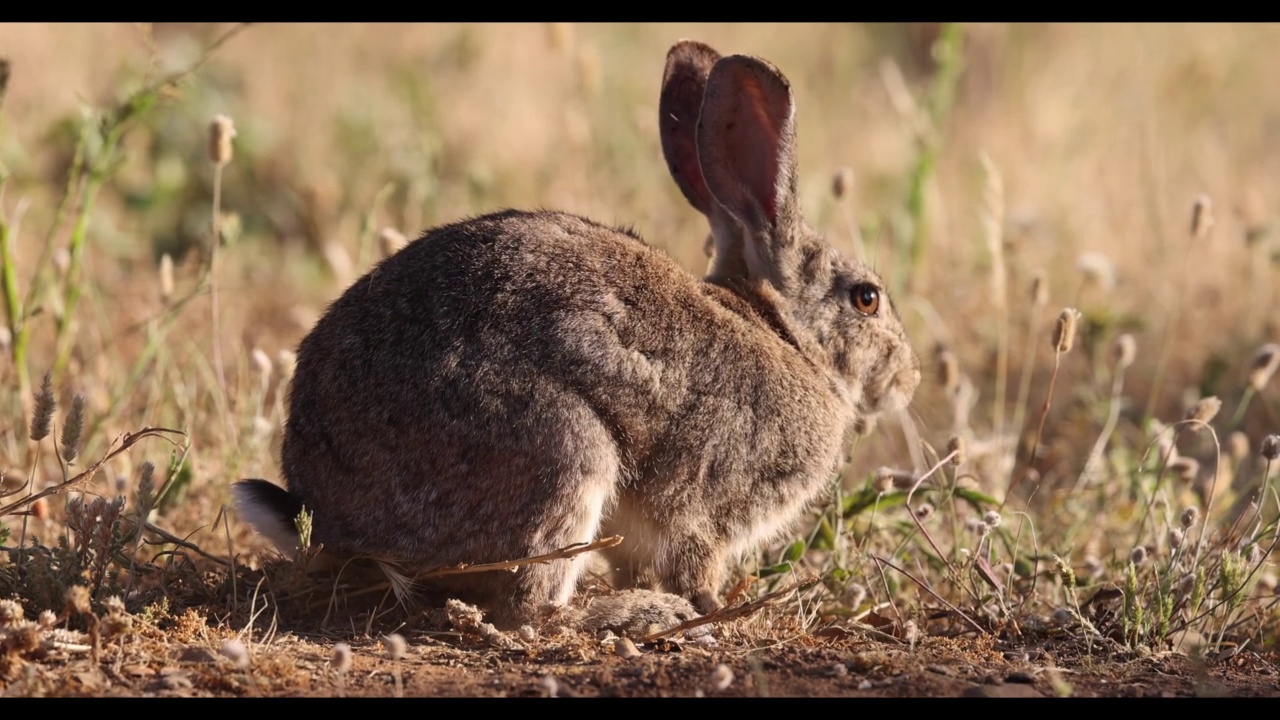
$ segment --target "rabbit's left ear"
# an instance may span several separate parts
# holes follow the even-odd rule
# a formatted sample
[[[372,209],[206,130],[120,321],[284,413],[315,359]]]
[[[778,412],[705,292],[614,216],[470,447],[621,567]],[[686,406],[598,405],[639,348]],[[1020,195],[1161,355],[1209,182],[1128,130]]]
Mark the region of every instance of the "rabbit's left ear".
[[[714,246],[714,257],[707,270],[708,277],[725,279],[747,275],[739,229],[723,207],[714,198],[706,183],[698,151],[697,128],[710,71],[721,58],[720,54],[705,44],[683,39],[670,49],[665,67],[659,104],[659,126],[663,153],[671,175],[689,203],[707,218],[714,242],[706,248],[709,256]]]
[[[693,207],[705,215],[709,214],[714,204],[700,168],[696,138],[696,128],[709,73],[721,55],[705,44],[690,40],[681,40],[669,50],[663,76],[659,105],[659,125],[662,148],[670,173],[684,195]]]
[[[737,54],[718,61],[709,74],[697,132],[697,144],[701,168],[711,195],[748,230],[747,262],[752,274],[779,282],[792,261],[801,220],[798,213],[795,146],[795,106],[791,89],[785,77],[767,61]]]

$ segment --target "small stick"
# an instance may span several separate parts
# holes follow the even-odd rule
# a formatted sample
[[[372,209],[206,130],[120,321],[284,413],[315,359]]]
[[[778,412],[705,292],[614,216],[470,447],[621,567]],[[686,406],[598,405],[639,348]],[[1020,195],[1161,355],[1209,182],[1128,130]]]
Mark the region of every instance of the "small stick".
[[[623,536],[613,536],[590,543],[578,543],[541,555],[506,561],[469,565],[464,563],[450,567],[444,567],[417,574],[415,578],[428,578],[452,575],[496,571],[502,570],[513,571],[522,565],[537,564],[544,564],[550,561],[569,558],[592,551],[616,546],[623,541]]]
[[[887,560],[874,555],[871,555],[872,559],[879,563],[885,564],[901,573],[911,580],[933,597],[959,616],[971,626],[983,634],[988,634],[988,631],[983,628],[958,608],[940,596],[927,585],[915,577],[910,573]]]
[[[815,578],[809,578],[768,594],[756,600],[747,602],[732,608],[721,608],[709,614],[694,618],[669,629],[657,632],[640,638],[637,642],[649,642],[693,628],[708,624],[719,623],[753,614],[774,600],[784,595],[807,589],[819,581]]]

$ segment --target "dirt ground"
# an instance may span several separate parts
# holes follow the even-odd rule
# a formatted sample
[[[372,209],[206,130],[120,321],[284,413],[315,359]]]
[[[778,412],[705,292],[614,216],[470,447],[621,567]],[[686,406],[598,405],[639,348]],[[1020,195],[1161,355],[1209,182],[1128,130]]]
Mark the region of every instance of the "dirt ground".
[[[1280,696],[1280,658],[1275,653],[1227,652],[1207,662],[1172,652],[1134,654],[1109,641],[1068,638],[1013,642],[989,636],[923,637],[914,647],[892,638],[870,639],[865,632],[833,627],[764,644],[733,638],[732,628],[716,628],[712,640],[644,643],[629,658],[611,636],[604,640],[565,630],[512,641],[515,647],[498,650],[473,633],[404,631],[407,647],[403,659],[391,660],[378,640],[352,641],[349,670],[334,671],[334,640],[297,631],[277,633],[268,644],[249,646],[247,659],[223,652],[225,638],[189,612],[164,629],[143,627],[130,636],[104,644],[96,662],[82,646],[77,654],[57,651],[10,668],[9,681],[1,686],[4,696],[472,696],[501,697],[840,696],[1093,697]]]

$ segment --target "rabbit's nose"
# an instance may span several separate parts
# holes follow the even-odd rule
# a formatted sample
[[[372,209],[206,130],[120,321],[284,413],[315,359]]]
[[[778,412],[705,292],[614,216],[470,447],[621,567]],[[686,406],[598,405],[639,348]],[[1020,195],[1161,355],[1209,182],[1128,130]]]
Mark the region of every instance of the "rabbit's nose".
[[[912,352],[908,350],[909,362],[905,368],[898,373],[895,379],[895,384],[898,390],[904,397],[908,403],[911,399],[921,380],[921,372],[919,358]]]

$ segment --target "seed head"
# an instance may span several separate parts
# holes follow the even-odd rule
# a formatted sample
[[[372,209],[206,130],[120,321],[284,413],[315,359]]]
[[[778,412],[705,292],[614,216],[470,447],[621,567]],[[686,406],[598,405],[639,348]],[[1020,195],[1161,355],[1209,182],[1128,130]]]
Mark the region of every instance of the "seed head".
[[[886,467],[882,467],[877,470],[872,482],[873,489],[879,494],[883,494],[888,492],[893,488],[895,471]]]
[[[961,436],[954,436],[949,440],[948,447],[948,453],[953,456],[950,461],[953,466],[959,466],[965,462],[967,454],[966,442]]]
[[[56,405],[52,387],[51,373],[46,372],[40,390],[33,395],[35,400],[30,437],[33,441],[38,442],[49,435],[52,418]]]
[[[1072,349],[1075,337],[1077,323],[1081,315],[1079,311],[1073,308],[1064,308],[1060,314],[1056,323],[1053,336],[1053,347],[1056,353],[1065,354]]]
[[[719,664],[712,673],[711,678],[712,686],[718,691],[723,691],[730,687],[734,680],[734,675],[731,669],[725,664]]]
[[[380,230],[378,238],[380,251],[384,259],[394,254],[407,245],[408,241],[406,237],[397,229],[390,227],[385,227]]]
[[[1237,463],[1241,462],[1250,454],[1250,443],[1247,435],[1240,431],[1234,431],[1228,438],[1227,446],[1229,456]]]
[[[249,668],[250,664],[250,659],[247,648],[244,643],[238,640],[233,639],[223,641],[220,652],[223,656],[229,659],[237,670],[245,670]]]
[[[1248,378],[1249,384],[1256,392],[1261,392],[1267,385],[1280,366],[1280,345],[1273,343],[1268,343],[1260,348],[1255,355],[1252,362]]]
[[[382,644],[386,653],[388,658],[394,660],[400,660],[404,658],[407,652],[407,644],[403,636],[397,633],[393,633],[382,638]]]
[[[1168,534],[1168,541],[1171,548],[1176,549],[1180,547],[1184,539],[1184,531],[1179,528],[1172,528]]]
[[[215,116],[210,125],[208,152],[210,160],[216,165],[225,165],[232,159],[233,149],[232,139],[237,135],[232,119],[220,114]]]
[[[991,510],[986,512],[983,518],[984,524],[991,528],[999,527],[1002,522],[1002,516],[997,511]]]
[[[51,610],[43,610],[38,617],[38,625],[43,629],[48,630],[54,628],[57,623],[57,615]]]
[[[893,483],[894,487],[900,490],[909,490],[915,486],[918,479],[915,474],[907,471],[895,470],[893,476]]]
[[[1280,459],[1280,435],[1272,434],[1265,437],[1260,446],[1260,455],[1265,459],[1271,461]]]
[[[853,609],[859,608],[867,596],[867,589],[862,585],[857,583],[851,583],[845,591],[846,606]]]
[[[1198,519],[1199,512],[1197,508],[1193,506],[1188,506],[1182,513],[1180,519],[1181,526],[1185,530],[1189,529],[1195,525]]]
[[[1222,403],[1215,395],[1199,399],[1186,413],[1185,420],[1198,421],[1193,424],[1193,428],[1197,428],[1202,427],[1201,423],[1206,425],[1217,415],[1221,408]]]
[[[259,373],[265,378],[270,376],[272,369],[272,361],[265,351],[255,346],[251,353],[252,360]]]
[[[918,520],[922,522],[929,520],[934,515],[935,509],[933,505],[928,503],[921,504],[915,511],[915,514]]]
[[[42,498],[35,501],[31,506],[31,516],[39,520],[43,520],[49,518],[48,502],[43,498]]]
[[[1212,203],[1208,195],[1199,195],[1194,203],[1190,229],[1191,235],[1194,239],[1204,239],[1214,223],[1212,212]]]
[[[1141,565],[1147,559],[1147,549],[1143,546],[1137,546],[1132,550],[1130,558],[1132,565]]]
[[[1096,285],[1105,290],[1112,290],[1116,283],[1116,275],[1114,265],[1108,257],[1100,253],[1094,252],[1087,252],[1080,255],[1077,260],[1077,268],[1081,273],[1086,281]]]
[[[1113,356],[1116,366],[1117,371],[1122,371],[1131,366],[1136,357],[1136,343],[1134,337],[1128,333],[1124,333],[1117,337],[1113,349]]]
[[[340,642],[335,644],[331,661],[331,667],[338,673],[345,673],[350,669],[352,662],[352,648],[348,643]]]
[[[78,453],[78,446],[83,428],[85,399],[78,394],[73,397],[71,408],[64,422],[62,433],[62,452],[64,461],[69,465],[73,465]]]
[[[161,300],[165,302],[169,301],[173,295],[175,286],[174,281],[174,265],[171,257],[168,253],[164,253],[161,258],[159,268]]]
[[[0,627],[13,627],[20,623],[24,617],[24,610],[21,604],[13,600],[6,599],[0,601]]]
[[[1068,591],[1073,591],[1077,584],[1077,579],[1073,569],[1067,561],[1055,553],[1053,556],[1056,569],[1059,576]],[[1089,559],[1086,559],[1086,569],[1089,565]],[[1095,560],[1097,558],[1089,558]]]
[[[281,374],[286,378],[291,377],[296,367],[297,359],[296,353],[289,350],[281,350],[277,356],[277,362],[280,368]]]
[[[841,199],[852,191],[855,178],[853,170],[847,167],[843,167],[837,171],[833,177],[832,184],[832,192],[836,199]]]
[[[908,620],[902,627],[904,640],[913,645],[919,640],[920,634],[917,623],[913,620]]]

